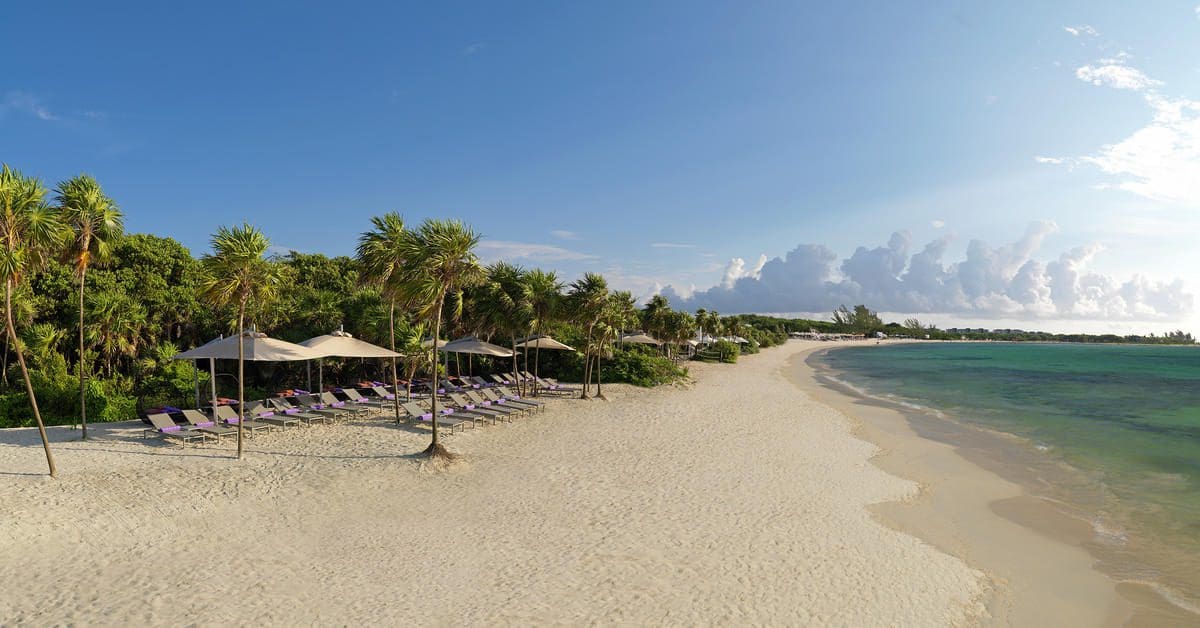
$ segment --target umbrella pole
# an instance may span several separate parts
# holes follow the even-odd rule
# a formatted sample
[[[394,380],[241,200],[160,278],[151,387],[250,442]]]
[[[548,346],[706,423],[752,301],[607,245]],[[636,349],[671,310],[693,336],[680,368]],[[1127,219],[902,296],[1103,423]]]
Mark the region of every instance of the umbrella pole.
[[[306,388],[308,391],[312,391],[311,382],[311,359],[306,362]]]
[[[319,374],[319,384],[317,393],[319,394],[324,392],[323,379],[323,360],[318,358]]]
[[[196,408],[200,408],[200,388],[198,372],[198,359],[193,361],[194,382],[195,396]]]
[[[216,420],[217,396],[216,381],[215,358],[209,358],[210,366],[210,378],[212,402],[212,417],[214,421]]]

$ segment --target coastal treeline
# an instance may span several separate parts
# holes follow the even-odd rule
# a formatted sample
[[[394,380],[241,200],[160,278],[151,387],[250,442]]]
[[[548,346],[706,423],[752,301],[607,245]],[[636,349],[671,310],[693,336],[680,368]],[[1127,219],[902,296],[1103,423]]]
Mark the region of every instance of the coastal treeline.
[[[862,304],[852,307],[842,306],[832,312],[828,320],[797,318],[783,318],[755,315],[740,315],[726,318],[727,324],[738,323],[785,334],[812,332],[820,334],[859,334],[870,336],[878,332],[894,338],[911,338],[939,340],[1006,341],[1133,344],[1184,345],[1196,344],[1192,333],[1177,330],[1163,334],[1131,334],[1127,335],[1072,333],[1055,333],[1014,329],[955,328],[940,328],[935,325],[922,323],[919,319],[909,318],[902,322],[883,322],[879,314]]]
[[[658,296],[639,309],[631,293],[612,290],[602,275],[589,273],[570,283],[553,272],[500,262],[484,266],[473,252],[480,235],[459,222],[434,220],[408,226],[399,214],[386,213],[365,222],[354,257],[294,252],[268,256],[269,234],[249,225],[217,228],[210,251],[198,257],[173,238],[124,231],[123,211],[94,178],[84,175],[50,186],[5,165],[0,174],[0,278],[4,283],[5,332],[0,340],[0,427],[31,426],[39,413],[46,424],[128,420],[147,408],[192,405],[197,387],[206,391],[211,372],[171,356],[244,326],[293,343],[339,329],[403,354],[396,376],[405,380],[432,375],[431,352],[421,341],[436,335],[445,340],[470,335],[506,346],[534,334],[549,335],[578,351],[536,351],[517,365],[506,359],[451,355],[447,365],[451,373],[509,371],[518,366],[571,381],[591,381],[595,395],[607,381],[650,386],[684,378],[685,342],[697,333],[738,335],[748,340],[741,352],[785,341],[787,332],[710,312],[679,312]],[[309,385],[315,367],[305,363],[246,363],[242,378],[234,366],[218,363],[216,379],[220,396],[262,398],[277,390]],[[351,383],[366,379],[392,381],[391,365],[380,360],[324,360],[325,382]],[[621,333],[639,329],[665,342],[662,347],[618,343]],[[452,281],[437,261],[457,260]]]

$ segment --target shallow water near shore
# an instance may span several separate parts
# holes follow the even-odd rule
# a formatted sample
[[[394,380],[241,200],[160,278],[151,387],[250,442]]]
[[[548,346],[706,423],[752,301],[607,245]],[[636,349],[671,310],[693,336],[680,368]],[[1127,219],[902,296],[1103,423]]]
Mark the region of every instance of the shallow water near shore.
[[[985,343],[914,343],[879,347],[865,346],[818,352],[810,361],[832,385],[902,411],[919,435],[953,445],[974,462],[1021,485],[1031,498],[992,504],[995,513],[1086,549],[1097,558],[1097,568],[1119,581],[1121,594],[1141,603],[1155,596],[1195,613],[1200,606],[1200,385],[1200,352],[1193,347],[1101,346]]]

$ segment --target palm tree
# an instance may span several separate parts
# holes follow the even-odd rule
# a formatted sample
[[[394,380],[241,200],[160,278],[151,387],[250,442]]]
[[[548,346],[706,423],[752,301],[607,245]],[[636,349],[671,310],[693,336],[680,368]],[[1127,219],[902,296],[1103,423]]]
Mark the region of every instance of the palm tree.
[[[601,358],[609,349],[612,343],[617,340],[624,329],[638,320],[638,313],[635,307],[635,300],[631,293],[627,291],[611,292],[604,304],[597,326],[597,335],[596,368],[597,397],[604,399],[601,389]],[[585,390],[589,384],[585,383]]]
[[[144,306],[124,292],[102,291],[94,296],[88,307],[88,320],[85,326],[86,333],[89,343],[98,347],[100,352],[104,357],[104,367],[110,376],[115,372],[117,359],[123,356],[131,358],[136,356],[147,326],[148,317]]]
[[[526,285],[528,293],[529,305],[533,315],[534,337],[540,337],[546,325],[557,318],[563,285],[553,271],[547,272],[535,268],[526,274]],[[537,383],[539,374],[540,344],[535,349],[535,355],[533,391],[534,397],[538,395]]]
[[[397,282],[404,259],[400,255],[405,228],[403,219],[398,212],[389,212],[382,216],[371,217],[373,229],[361,234],[356,250],[356,256],[360,264],[360,274],[364,282],[378,286],[389,304],[389,333],[390,347],[393,352],[397,352],[395,315],[398,294]],[[395,402],[394,406],[396,421],[400,421],[399,381],[397,367],[397,360],[393,356],[391,364]],[[411,398],[411,383],[407,394]]]
[[[584,277],[572,283],[567,296],[570,311],[575,322],[586,329],[585,336],[583,386],[581,399],[587,399],[591,372],[591,361],[595,345],[594,333],[606,306],[609,293],[606,280],[602,275],[587,272]]]
[[[433,320],[432,335],[436,342],[439,337],[447,295],[453,296],[454,314],[461,314],[462,290],[482,283],[487,276],[474,251],[480,239],[479,235],[459,221],[426,219],[416,231],[406,231],[401,239],[400,258],[407,262],[398,268],[397,288],[402,301],[417,307],[420,315]],[[437,419],[438,415],[437,394],[432,397],[432,441],[424,454],[434,457],[451,457],[438,440]],[[430,369],[435,382],[437,377],[437,348],[431,352]]]
[[[422,343],[427,329],[423,323],[412,323],[402,319],[396,335],[399,339],[397,345],[397,351],[402,354],[406,375],[406,401],[411,401],[412,381],[418,369],[429,360],[428,355],[431,350],[424,347]],[[398,399],[398,389],[395,389],[395,395]]]
[[[661,340],[666,334],[667,318],[672,311],[668,301],[662,294],[656,294],[648,300],[640,315],[641,324],[644,331],[648,334]]]
[[[57,346],[66,336],[66,332],[47,322],[38,322],[26,328],[24,336],[25,347],[28,349],[31,360],[36,368],[46,365],[56,352]]]
[[[115,202],[104,194],[98,182],[91,176],[82,174],[57,185],[55,201],[59,207],[63,221],[71,231],[71,238],[67,245],[66,256],[73,264],[79,281],[79,367],[80,414],[83,441],[87,439],[86,378],[84,336],[84,297],[87,271],[90,265],[104,263],[111,254],[112,244],[123,234],[123,216]]]
[[[695,319],[697,328],[701,337],[704,335],[705,330],[705,326],[707,322],[707,310],[704,308],[698,308],[695,314]]]
[[[243,429],[245,402],[244,379],[244,339],[247,304],[252,300],[259,309],[277,297],[281,274],[278,265],[265,258],[270,242],[261,231],[245,223],[240,227],[220,227],[211,240],[213,253],[201,258],[203,276],[200,286],[202,296],[217,305],[237,304],[238,362],[238,382],[239,418],[237,434],[237,459],[243,458]]]
[[[487,269],[487,280],[478,292],[476,303],[477,312],[493,332],[508,336],[513,348],[512,371],[515,379],[522,380],[518,375],[518,363],[516,349],[516,338],[518,334],[527,333],[532,323],[533,315],[525,282],[525,271],[518,266],[504,262],[497,262]]]
[[[0,167],[0,278],[4,283],[4,296],[5,324],[9,341],[15,352],[46,455],[50,476],[56,476],[56,469],[14,322],[12,295],[29,275],[41,267],[52,252],[56,251],[65,239],[65,230],[57,211],[47,205],[44,200],[47,191],[37,178],[25,177],[5,164]]]

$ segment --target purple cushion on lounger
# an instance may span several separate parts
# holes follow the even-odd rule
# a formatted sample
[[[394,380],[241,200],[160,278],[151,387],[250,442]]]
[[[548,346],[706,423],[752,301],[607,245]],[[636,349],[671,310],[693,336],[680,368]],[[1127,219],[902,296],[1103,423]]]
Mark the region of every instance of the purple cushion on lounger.
[[[344,401],[341,401],[331,404],[335,407],[342,407],[346,404],[345,403]]]
[[[265,418],[266,417],[270,417],[274,416],[275,412],[265,412],[258,415],[256,416]]]
[[[444,388],[440,388],[436,390],[438,394],[445,394],[445,392],[446,392]]]
[[[444,409],[439,412],[442,414],[451,414],[455,412],[455,410],[451,409]]]
[[[232,418],[226,419],[226,423],[236,424],[240,422],[240,420],[237,416]]]
[[[469,404],[465,406],[466,409],[471,410],[476,408],[477,407],[473,404]]]
[[[492,402],[490,401],[484,401],[482,402],[485,407],[488,406],[490,406]]]
[[[176,432],[181,430],[181,426],[172,426],[168,427],[159,428],[159,432]]]
[[[293,389],[292,393],[293,392],[298,395],[303,395],[312,394],[308,391],[299,389]]]
[[[428,413],[421,415],[420,419],[428,421],[433,419],[433,414],[431,413]]]
[[[204,421],[206,422],[202,422],[196,423],[197,427],[210,427],[214,425],[214,422],[210,421]]]
[[[300,413],[300,410],[295,408],[288,408],[283,411],[285,415],[286,414],[291,415]]]
[[[178,408],[170,406],[166,406],[160,410],[164,413],[178,413],[183,411]]]

